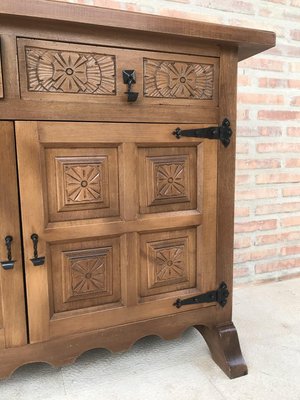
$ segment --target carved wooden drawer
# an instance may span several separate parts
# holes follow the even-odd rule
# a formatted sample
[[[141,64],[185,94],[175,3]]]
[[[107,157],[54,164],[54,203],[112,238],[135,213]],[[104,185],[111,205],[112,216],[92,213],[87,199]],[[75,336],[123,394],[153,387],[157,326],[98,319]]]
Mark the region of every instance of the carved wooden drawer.
[[[110,108],[109,116],[121,117],[133,111],[138,120],[149,119],[149,108],[150,106],[152,120],[160,121],[163,114],[173,119],[186,112],[181,106],[190,105],[190,113],[199,118],[201,107],[205,107],[205,122],[216,122],[216,109],[218,102],[219,58],[133,50],[99,46],[81,45],[71,43],[18,38],[18,48],[21,98],[27,100],[65,102],[71,104],[75,102],[81,102],[100,105],[104,108],[109,102]],[[126,92],[128,87],[123,81],[122,70],[134,70],[136,74],[136,82],[132,86],[132,90],[139,93],[138,99],[129,110]],[[154,107],[164,105],[163,111]]]

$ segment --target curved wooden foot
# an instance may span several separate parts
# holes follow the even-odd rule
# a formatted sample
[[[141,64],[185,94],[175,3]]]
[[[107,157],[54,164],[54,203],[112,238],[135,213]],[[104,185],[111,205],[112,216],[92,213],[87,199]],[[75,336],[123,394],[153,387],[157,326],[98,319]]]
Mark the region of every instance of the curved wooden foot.
[[[213,359],[225,373],[231,379],[239,377],[247,374],[248,370],[241,352],[237,331],[233,323],[227,323],[229,324],[209,328],[202,325],[194,326],[203,336],[210,350]]]

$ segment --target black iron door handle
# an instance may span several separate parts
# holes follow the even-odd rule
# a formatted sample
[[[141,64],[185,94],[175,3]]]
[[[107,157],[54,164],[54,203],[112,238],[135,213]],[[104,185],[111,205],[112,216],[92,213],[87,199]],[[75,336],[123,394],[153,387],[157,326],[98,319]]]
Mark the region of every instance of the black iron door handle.
[[[31,260],[34,266],[40,266],[44,265],[45,261],[45,256],[38,257],[38,246],[39,236],[35,233],[31,235],[31,239],[33,243],[34,256],[33,257]]]
[[[7,251],[7,260],[5,261],[1,261],[2,268],[6,270],[13,269],[15,261],[16,260],[12,260],[12,254],[11,249],[13,238],[13,237],[9,235],[5,237],[5,244]]]
[[[230,121],[226,117],[223,121],[221,126],[215,127],[199,128],[187,130],[182,130],[178,128],[173,132],[173,136],[174,134],[178,140],[183,136],[186,137],[192,137],[212,139],[219,139],[226,148],[230,143],[230,139],[232,135],[232,130],[230,127]]]
[[[137,100],[139,93],[137,92],[133,92],[132,89],[132,84],[135,84],[136,82],[136,74],[135,70],[124,70],[122,71],[123,77],[123,82],[128,85],[128,91],[125,92],[125,95],[126,93],[128,97],[127,101],[130,102],[134,102]]]

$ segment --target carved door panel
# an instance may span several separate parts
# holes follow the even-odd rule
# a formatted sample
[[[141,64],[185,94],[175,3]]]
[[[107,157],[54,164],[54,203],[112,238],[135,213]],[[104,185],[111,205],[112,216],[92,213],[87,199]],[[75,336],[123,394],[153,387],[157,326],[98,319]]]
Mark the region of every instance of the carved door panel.
[[[60,336],[148,319],[206,305],[196,305],[177,310],[173,304],[179,296],[193,295],[216,288],[216,156],[218,142],[193,138],[176,139],[172,133],[176,125],[138,124],[16,122],[16,128],[26,273],[30,340],[36,342]],[[31,237],[35,233],[39,238],[35,254]],[[36,257],[45,257],[39,266],[34,266]],[[197,127],[190,124],[182,127],[190,128]]]

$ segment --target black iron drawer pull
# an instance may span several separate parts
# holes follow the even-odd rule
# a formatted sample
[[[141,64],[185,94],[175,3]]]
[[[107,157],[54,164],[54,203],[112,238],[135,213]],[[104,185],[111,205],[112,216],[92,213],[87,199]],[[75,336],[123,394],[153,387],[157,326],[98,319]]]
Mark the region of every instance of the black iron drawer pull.
[[[131,91],[132,85],[136,83],[136,74],[135,70],[124,70],[122,71],[123,75],[123,82],[128,85],[128,91],[124,93],[127,94],[128,98],[128,102],[134,102],[137,100],[139,93],[137,92],[133,92]]]
[[[34,255],[34,256],[31,260],[34,266],[40,266],[44,265],[45,261],[45,257],[44,256],[40,257],[38,255],[38,246],[39,236],[35,233],[31,235],[31,239],[33,243]]]
[[[2,268],[6,270],[13,269],[14,265],[16,261],[14,260],[12,260],[11,247],[13,239],[13,237],[11,236],[6,236],[5,239],[5,243],[7,250],[7,260],[5,261],[1,261]]]
[[[219,139],[226,148],[230,143],[230,139],[232,135],[232,130],[230,127],[230,123],[229,119],[225,118],[222,123],[222,125],[218,127],[198,128],[199,129],[182,130],[178,127],[174,132],[173,130],[173,136],[174,134],[178,140],[183,136],[186,137],[194,137],[212,139]]]
[[[228,290],[226,282],[222,282],[217,290],[207,292],[199,295],[184,299],[177,299],[175,303],[173,305],[179,308],[184,305],[187,305],[205,303],[216,302],[220,304],[221,307],[224,307],[227,303],[227,299],[229,295],[229,291]]]

